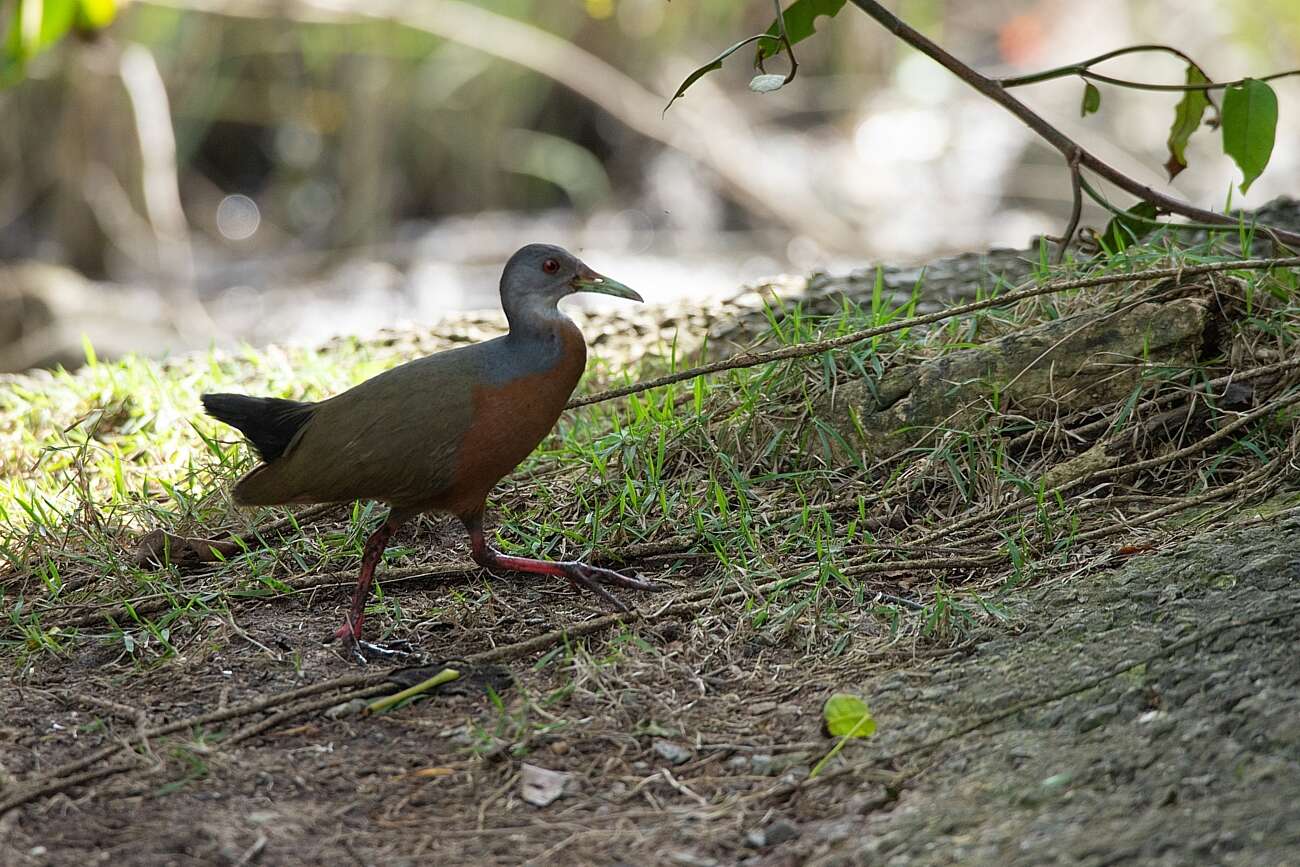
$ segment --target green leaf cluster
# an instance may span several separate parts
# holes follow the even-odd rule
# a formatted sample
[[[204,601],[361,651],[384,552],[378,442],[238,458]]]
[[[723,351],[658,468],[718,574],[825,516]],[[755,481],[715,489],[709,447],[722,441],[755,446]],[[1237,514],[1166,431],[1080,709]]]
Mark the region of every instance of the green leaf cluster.
[[[1263,80],[1248,78],[1225,87],[1218,122],[1221,129],[1224,152],[1234,160],[1244,175],[1240,188],[1244,194],[1267,166],[1275,144],[1278,115],[1278,101],[1273,88]],[[1214,106],[1210,88],[1201,85],[1215,85],[1196,64],[1188,63],[1184,80],[1189,87],[1175,107],[1175,114],[1167,140],[1169,155],[1165,167],[1171,180],[1188,166],[1186,149],[1191,137],[1204,124],[1206,111]],[[1100,109],[1101,94],[1092,81],[1086,81],[1080,112],[1085,116]]]
[[[815,21],[819,16],[835,17],[845,4],[846,0],[796,0],[782,14],[788,39],[792,46],[815,34]],[[779,53],[782,47],[781,43],[769,41],[759,45],[755,64],[759,65],[765,60]],[[780,35],[780,27],[775,19],[766,32],[770,36],[776,37]]]

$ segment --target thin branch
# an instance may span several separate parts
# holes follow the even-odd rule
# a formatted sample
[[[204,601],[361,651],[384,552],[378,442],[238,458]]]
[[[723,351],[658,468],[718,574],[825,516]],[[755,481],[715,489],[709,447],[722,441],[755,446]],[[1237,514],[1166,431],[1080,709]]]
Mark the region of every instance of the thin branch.
[[[1032,84],[1063,77],[1074,75],[1095,65],[1117,57],[1136,53],[1155,52],[1169,53],[1178,57],[1198,70],[1207,79],[1211,78],[1198,63],[1183,51],[1175,47],[1163,44],[1146,43],[1116,49],[1082,61],[1022,76],[998,79],[997,83],[1006,88]]]
[[[851,0],[854,4],[896,37],[930,57],[974,89],[1008,110],[1068,159],[1078,152],[1080,166],[1096,173],[1116,186],[1169,212],[1208,224],[1237,226],[1238,219],[1200,208],[1158,191],[1129,177],[1093,155],[1012,95],[995,80],[983,75],[895,16],[874,0]],[[1300,233],[1269,227],[1274,236],[1290,244],[1300,245]]]
[[[1154,228],[1178,230],[1201,230],[1213,232],[1219,232],[1229,227],[1222,225],[1191,222],[1170,223],[1122,209],[1110,202],[1103,194],[1088,183],[1086,179],[1080,178],[1082,189],[1094,202],[1113,215],[1129,222],[1143,223]],[[1276,230],[1266,225],[1250,222],[1249,227],[1270,237],[1274,244],[1291,252],[1292,248],[1280,239]]]
[[[1131,89],[1160,92],[1214,91],[1241,86],[1248,80],[1252,80],[1264,82],[1291,76],[1300,76],[1300,69],[1294,69],[1263,76],[1244,78],[1226,82],[1214,82],[1175,84],[1165,84],[1142,82],[1119,78],[1095,72],[1085,67],[1081,67],[1062,72],[1054,70],[1053,74],[1030,77],[1035,81],[1044,81],[1073,76],[1081,77],[1095,81]],[[1020,86],[1032,82],[1013,78],[996,80],[998,84],[1005,88]]]
[[[798,67],[798,63],[794,53],[792,44],[789,38],[781,4],[781,0],[773,0],[776,14],[776,21],[781,41],[789,59],[790,67],[784,82],[788,85],[795,77]]]
[[[1082,191],[1083,179],[1078,163],[1078,151],[1069,160],[1072,191],[1072,206],[1070,218],[1062,235],[1058,240],[1058,246],[1054,256],[1054,264],[1060,264],[1078,227],[1081,217],[1083,196]]]

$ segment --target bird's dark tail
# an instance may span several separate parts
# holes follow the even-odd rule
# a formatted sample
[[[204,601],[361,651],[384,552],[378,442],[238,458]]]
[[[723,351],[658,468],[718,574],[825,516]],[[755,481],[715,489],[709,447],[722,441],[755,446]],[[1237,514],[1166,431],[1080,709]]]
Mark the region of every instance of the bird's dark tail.
[[[274,398],[255,397],[233,394],[204,394],[201,399],[206,412],[213,417],[238,429],[244,434],[264,461],[270,463],[282,455],[298,432],[312,416],[317,404]]]

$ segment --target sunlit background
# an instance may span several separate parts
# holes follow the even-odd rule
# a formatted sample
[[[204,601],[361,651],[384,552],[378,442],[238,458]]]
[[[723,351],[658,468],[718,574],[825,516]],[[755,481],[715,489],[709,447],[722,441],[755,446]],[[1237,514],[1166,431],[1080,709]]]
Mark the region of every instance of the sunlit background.
[[[505,0],[475,4],[346,0],[170,0],[132,3],[95,39],[69,39],[30,65],[25,79],[0,95],[0,370],[77,359],[84,332],[102,353],[165,353],[217,344],[298,342],[410,323],[426,326],[453,310],[493,307],[500,265],[514,248],[537,239],[564,244],[652,300],[716,297],[767,274],[922,261],[945,253],[1026,244],[1037,234],[1060,232],[1069,208],[1069,178],[1058,156],[1006,113],[848,7],[799,48],[799,77],[777,94],[751,94],[749,53],[741,51],[663,114],[666,97],[690,70],[771,21],[767,0]],[[1055,66],[1136,42],[1164,42],[1189,52],[1219,81],[1300,67],[1300,5],[1291,0],[991,0],[979,3],[905,0],[890,7],[954,53],[989,74],[1012,75]],[[1169,185],[1161,168],[1177,95],[1102,88],[1101,113],[1080,117],[1081,81],[1069,78],[1015,91],[1065,132],[1126,173],[1206,207],[1253,206],[1300,189],[1300,77],[1276,81],[1282,116],[1271,166],[1244,197],[1234,189],[1241,176],[1209,129],[1192,138],[1188,169]],[[1113,62],[1108,73],[1151,81],[1182,82],[1183,66],[1172,57],[1149,55]],[[1084,223],[1101,227],[1105,212],[1089,205]]]

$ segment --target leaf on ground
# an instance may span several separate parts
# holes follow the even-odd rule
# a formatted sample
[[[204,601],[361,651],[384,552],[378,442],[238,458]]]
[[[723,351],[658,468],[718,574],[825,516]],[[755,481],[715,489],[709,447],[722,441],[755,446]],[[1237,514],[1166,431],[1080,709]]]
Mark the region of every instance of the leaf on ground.
[[[1170,181],[1187,167],[1185,149],[1191,136],[1200,126],[1204,113],[1210,104],[1207,91],[1203,90],[1188,90],[1176,106],[1175,116],[1167,141],[1170,156],[1165,165]],[[1186,72],[1186,83],[1190,85],[1210,83],[1208,79],[1195,65],[1188,65]]]
[[[1099,110],[1101,102],[1101,94],[1098,88],[1090,82],[1086,82],[1084,92],[1081,103],[1081,116],[1086,116]]]
[[[1234,159],[1243,172],[1243,180],[1240,189],[1244,194],[1268,164],[1274,146],[1278,114],[1278,105],[1275,92],[1266,82],[1246,78],[1241,85],[1227,88],[1224,94],[1221,114],[1224,152]]]
[[[1154,204],[1143,201],[1135,205],[1120,215],[1116,215],[1107,225],[1101,238],[1111,251],[1118,252],[1149,234],[1156,227],[1153,222],[1159,213]]]
[[[822,710],[828,732],[833,736],[851,738],[867,738],[876,732],[876,723],[864,701],[860,698],[850,694],[838,693],[828,698]]]
[[[823,16],[834,17],[845,4],[846,0],[795,0],[783,13],[787,36],[792,46],[814,34],[816,17]],[[779,53],[783,46],[779,41],[768,41],[759,46],[755,60],[756,65]],[[779,36],[780,29],[775,18],[765,33],[774,37]]]
[[[691,86],[706,74],[721,69],[724,60],[741,48],[756,41],[772,41],[775,37],[765,33],[755,35],[736,43],[723,51],[708,63],[695,69],[685,78],[664,109],[665,113],[677,99],[684,95]]]

